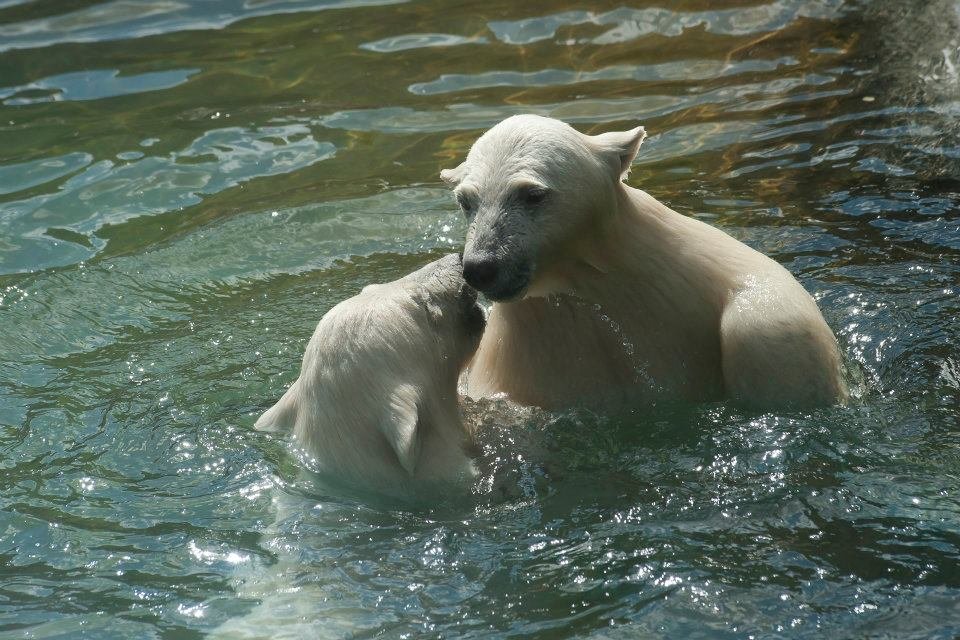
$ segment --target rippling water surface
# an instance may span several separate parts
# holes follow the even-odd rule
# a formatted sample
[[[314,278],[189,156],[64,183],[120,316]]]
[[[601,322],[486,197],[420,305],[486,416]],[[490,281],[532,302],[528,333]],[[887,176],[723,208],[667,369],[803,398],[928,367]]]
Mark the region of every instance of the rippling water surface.
[[[0,636],[13,638],[372,637],[953,638],[960,634],[960,65],[960,11],[955,1],[820,0],[461,2],[378,0],[226,0],[182,3],[163,0],[0,0]],[[481,427],[483,475],[472,496],[437,506],[406,506],[335,495],[303,476],[283,441],[252,430],[253,420],[294,379],[305,341],[323,312],[367,283],[395,278],[461,243],[464,227],[437,173],[458,162],[481,130],[518,111],[558,116],[591,133],[643,123],[651,134],[629,179],[683,213],[709,221],[782,262],[816,295],[862,387],[852,406],[807,413],[748,414],[731,405],[661,406],[619,421],[580,413],[540,416],[493,403],[467,407]]]

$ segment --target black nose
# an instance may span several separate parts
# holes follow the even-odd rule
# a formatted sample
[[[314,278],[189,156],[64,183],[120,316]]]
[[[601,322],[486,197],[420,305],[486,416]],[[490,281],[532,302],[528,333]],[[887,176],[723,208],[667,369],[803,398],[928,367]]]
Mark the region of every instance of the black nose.
[[[488,258],[483,258],[465,257],[463,261],[463,276],[469,285],[478,290],[482,291],[488,288],[496,281],[498,269],[495,260]]]

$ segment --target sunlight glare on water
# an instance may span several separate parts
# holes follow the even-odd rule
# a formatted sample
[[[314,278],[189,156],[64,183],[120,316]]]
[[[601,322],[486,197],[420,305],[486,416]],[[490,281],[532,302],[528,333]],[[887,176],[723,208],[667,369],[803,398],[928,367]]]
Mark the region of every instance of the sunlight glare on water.
[[[960,53],[960,10],[955,0],[785,0],[485,3],[386,0],[0,1],[0,636],[54,638],[256,637],[575,638],[953,638],[960,634],[960,302]],[[323,312],[369,283],[392,280],[461,245],[466,227],[438,173],[458,163],[481,131],[507,116],[526,112],[554,116],[591,133],[644,125],[650,134],[628,180],[676,209],[718,226],[785,265],[814,295],[838,338],[859,394],[851,407],[757,415],[724,403],[688,408],[667,403],[618,419],[575,411],[550,415],[492,401],[466,404],[465,411],[479,429],[481,474],[471,492],[436,504],[408,504],[338,493],[311,476],[281,437],[253,431],[253,422],[295,378],[305,343]]]

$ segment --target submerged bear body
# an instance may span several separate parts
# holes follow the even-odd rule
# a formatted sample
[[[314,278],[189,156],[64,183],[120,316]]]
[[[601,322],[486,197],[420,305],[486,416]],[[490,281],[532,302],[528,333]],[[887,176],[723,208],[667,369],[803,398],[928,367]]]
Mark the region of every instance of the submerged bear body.
[[[474,290],[463,283],[459,255],[450,255],[394,282],[366,286],[361,293],[336,305],[321,319],[306,348],[300,375],[283,397],[257,421],[256,428],[267,430],[290,429],[297,444],[315,459],[320,472],[338,482],[387,494],[407,496],[432,487],[472,479],[474,472],[468,451],[472,435],[461,420],[457,387],[459,374],[477,347],[485,321]]]

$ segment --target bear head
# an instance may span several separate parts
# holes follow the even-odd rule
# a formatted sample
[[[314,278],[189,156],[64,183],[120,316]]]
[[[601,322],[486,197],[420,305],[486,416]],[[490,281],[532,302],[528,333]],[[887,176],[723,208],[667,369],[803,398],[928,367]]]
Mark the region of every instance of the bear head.
[[[522,297],[579,236],[616,211],[616,193],[646,135],[643,127],[591,136],[580,133],[562,121],[534,115],[519,115],[504,120],[482,135],[471,148],[465,161],[455,168],[441,171],[442,180],[453,186],[457,202],[469,221],[463,256],[463,275],[467,282],[494,301],[504,301]]]

